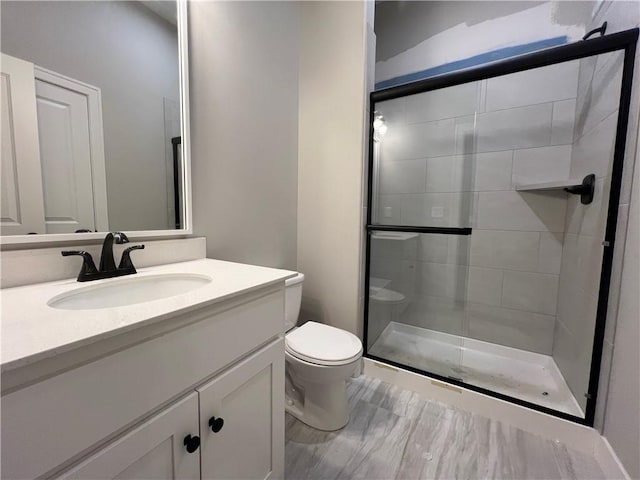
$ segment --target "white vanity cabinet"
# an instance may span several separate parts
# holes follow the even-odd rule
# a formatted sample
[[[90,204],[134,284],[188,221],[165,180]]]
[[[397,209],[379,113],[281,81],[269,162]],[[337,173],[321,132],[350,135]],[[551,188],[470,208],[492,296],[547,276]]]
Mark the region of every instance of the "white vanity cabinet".
[[[2,392],[2,479],[49,478],[108,479],[251,479],[284,478],[284,281],[277,283],[166,319],[147,327],[107,339],[113,346],[112,352],[9,392]],[[188,435],[199,438],[200,444],[189,453],[184,442]],[[90,345],[87,350],[97,352],[103,347]],[[134,342],[118,349],[118,342]]]
[[[282,405],[284,390],[283,343],[280,339],[238,364],[169,407],[79,464],[59,478],[84,480],[93,479],[145,480],[247,479],[258,480],[282,477],[284,409],[274,409],[274,405]]]

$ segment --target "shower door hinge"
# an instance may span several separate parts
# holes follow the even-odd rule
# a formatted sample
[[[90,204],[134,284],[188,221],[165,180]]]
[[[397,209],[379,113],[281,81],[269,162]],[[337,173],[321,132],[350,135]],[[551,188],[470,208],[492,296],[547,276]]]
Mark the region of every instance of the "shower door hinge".
[[[602,245],[606,247],[610,247],[611,246],[611,242],[606,240],[602,242]]]
[[[592,399],[592,395],[590,393],[586,393],[584,394],[585,398],[590,399],[588,400]]]

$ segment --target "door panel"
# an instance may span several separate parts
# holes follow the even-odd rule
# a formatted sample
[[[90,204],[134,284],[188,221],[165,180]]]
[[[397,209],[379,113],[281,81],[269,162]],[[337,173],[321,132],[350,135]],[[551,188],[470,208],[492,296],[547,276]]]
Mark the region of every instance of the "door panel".
[[[2,55],[0,82],[1,160],[1,200],[0,226],[2,235],[12,235],[32,233],[45,233],[42,184],[36,113],[34,78],[34,67],[31,63],[3,54]]]
[[[200,449],[190,454],[186,450],[184,444],[185,435],[198,435],[198,401],[197,394],[193,393],[152,418],[122,438],[92,456],[70,472],[60,477],[66,479],[163,479],[191,479],[195,480],[200,478]]]
[[[283,339],[240,363],[199,390],[202,440],[202,474],[205,479],[256,479],[279,478],[283,477],[284,417],[284,352]],[[212,417],[223,420],[224,424],[218,432],[214,432],[208,424]]]
[[[37,79],[36,86],[39,137],[45,202],[45,218],[47,233],[71,233],[78,229],[84,228],[94,230],[95,226],[91,163],[91,154],[87,97],[80,93]]]

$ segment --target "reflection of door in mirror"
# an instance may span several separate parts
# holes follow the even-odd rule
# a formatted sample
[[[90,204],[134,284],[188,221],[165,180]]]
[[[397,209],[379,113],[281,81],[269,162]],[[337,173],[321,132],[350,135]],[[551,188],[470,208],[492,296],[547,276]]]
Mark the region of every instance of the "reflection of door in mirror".
[[[35,233],[45,234],[43,198],[36,112],[36,105],[33,64],[7,55],[2,54],[0,67],[1,73],[0,107],[1,113],[1,201],[0,206],[1,214],[0,227],[2,235],[9,235]]]
[[[2,234],[53,233],[72,233],[78,230],[108,230],[100,89],[38,67],[26,61],[3,55],[2,72],[3,101],[2,106],[3,123],[10,128],[2,128]],[[30,155],[29,162],[25,163],[25,155]]]
[[[102,231],[108,230],[107,202],[100,89],[76,80],[36,67],[36,97],[44,203],[46,233],[70,233],[84,229]]]

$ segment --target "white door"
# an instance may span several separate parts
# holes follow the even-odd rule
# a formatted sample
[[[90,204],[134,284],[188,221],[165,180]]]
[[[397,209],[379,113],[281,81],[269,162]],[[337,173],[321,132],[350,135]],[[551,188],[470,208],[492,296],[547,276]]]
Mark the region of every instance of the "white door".
[[[39,140],[44,196],[46,233],[72,233],[78,229],[107,230],[106,211],[106,184],[105,179],[101,113],[98,117],[92,112],[93,104],[99,101],[99,89],[37,67],[35,72],[36,78],[36,94]],[[96,133],[91,132],[98,129],[99,145],[95,145]]]
[[[34,233],[45,234],[42,182],[38,141],[37,118],[33,64],[1,53],[0,78],[0,123],[1,137],[0,234],[5,235],[12,235]]]
[[[202,440],[201,452],[202,478],[209,480],[228,480],[239,479],[246,480],[283,478],[284,440],[284,340],[280,340],[243,361],[198,390],[200,401],[200,425]]]
[[[189,453],[184,444],[184,440],[187,435],[198,436],[198,400],[196,392],[174,404],[128,434],[89,458],[71,471],[66,473],[60,478],[89,480],[93,479],[146,480],[167,480],[174,479],[187,480],[200,478],[200,447]]]

